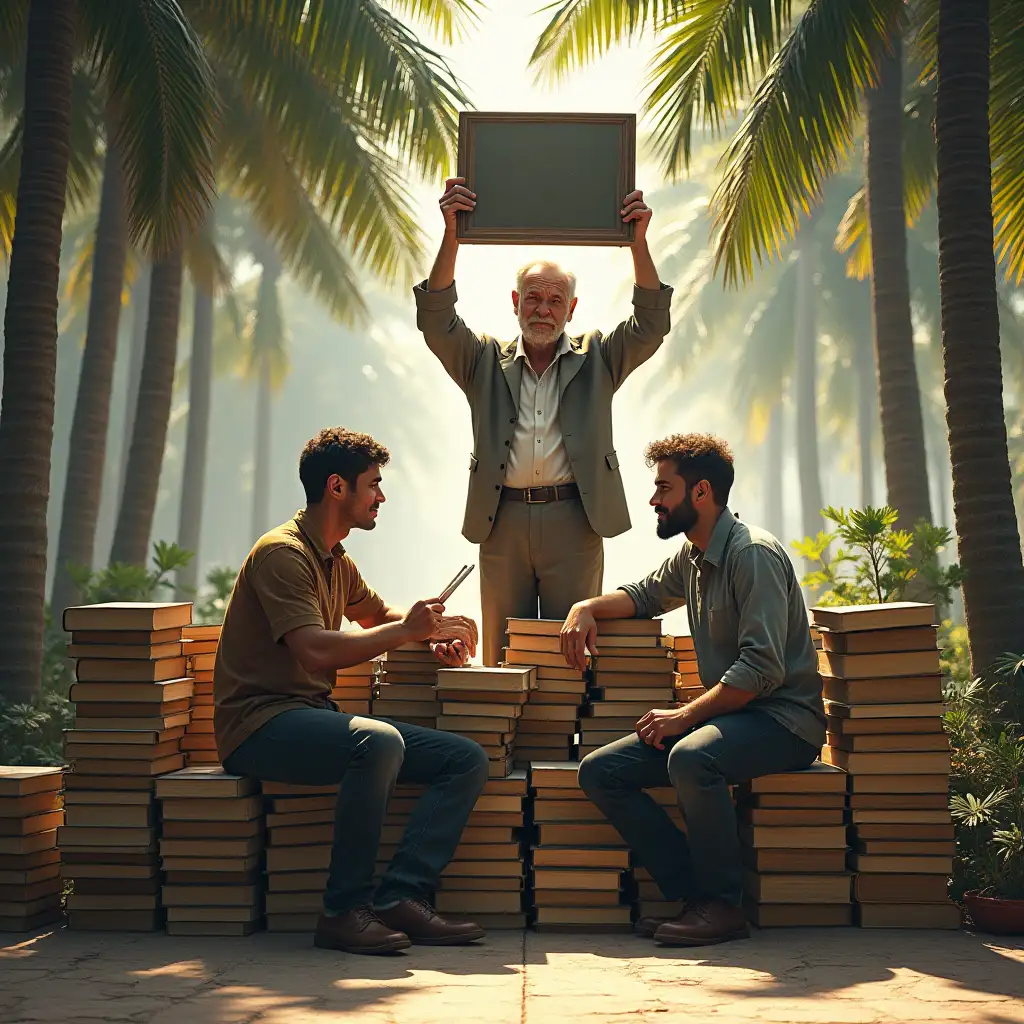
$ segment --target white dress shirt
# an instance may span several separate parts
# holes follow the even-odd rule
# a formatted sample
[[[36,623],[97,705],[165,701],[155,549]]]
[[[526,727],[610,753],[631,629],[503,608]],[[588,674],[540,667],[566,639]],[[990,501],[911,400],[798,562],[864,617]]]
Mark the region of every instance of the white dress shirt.
[[[559,414],[558,364],[561,357],[570,350],[567,337],[563,332],[552,361],[539,378],[527,358],[522,338],[518,340],[514,359],[523,361],[517,420],[507,460],[504,483],[508,487],[523,488],[568,483],[574,480],[572,468],[562,437]]]

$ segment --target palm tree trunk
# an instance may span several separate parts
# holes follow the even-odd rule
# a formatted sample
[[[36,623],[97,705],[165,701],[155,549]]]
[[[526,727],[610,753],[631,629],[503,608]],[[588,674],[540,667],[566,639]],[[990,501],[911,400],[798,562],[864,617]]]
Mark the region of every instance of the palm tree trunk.
[[[107,147],[93,261],[90,300],[86,336],[71,434],[56,566],[51,602],[56,617],[80,598],[68,566],[92,567],[95,537],[104,473],[113,374],[116,357],[124,273],[128,242],[124,183],[114,118],[107,117]]]
[[[766,529],[776,537],[782,537],[784,533],[783,463],[784,443],[784,432],[783,409],[781,400],[775,402],[771,410],[769,424],[765,440],[765,477],[763,521]]]
[[[195,296],[194,300],[193,337],[190,364],[188,422],[179,518],[178,544],[194,554],[189,563],[176,572],[176,596],[178,600],[190,600],[195,596],[198,582],[198,568],[211,406],[214,294],[194,281]]]
[[[134,428],[134,421],[140,379],[145,350],[146,333],[152,272],[152,265],[147,259],[140,270],[139,276],[132,290],[132,302],[133,310],[127,382],[127,391],[120,457],[120,468],[117,492],[118,508],[123,495]]]
[[[877,410],[876,376],[874,351],[865,338],[863,343],[858,343],[854,349],[855,370],[857,377],[857,430],[859,454],[859,503],[861,508],[874,505],[874,471],[873,448]]]
[[[257,393],[254,456],[254,474],[252,520],[251,533],[254,541],[269,530],[270,464],[272,401],[270,374],[270,360],[265,356],[260,361]]]
[[[884,459],[888,504],[899,510],[898,528],[910,529],[918,519],[931,519],[926,456],[920,396],[914,354],[907,259],[905,216],[903,206],[901,41],[895,35],[892,53],[881,58],[878,86],[867,93],[867,202],[872,258],[871,283]]]
[[[269,530],[271,454],[271,425],[273,396],[272,369],[283,344],[283,326],[278,289],[282,268],[275,252],[269,246],[262,245],[256,249],[263,267],[257,297],[255,323],[252,342],[258,373],[254,451],[254,474],[252,520],[253,541]]]
[[[964,571],[963,598],[974,673],[985,671],[1002,652],[1024,652],[1024,567],[1012,496],[1004,416],[994,255],[989,136],[989,5],[983,0],[940,0],[936,110],[938,234],[944,388],[953,480],[953,500],[960,563]]]
[[[25,65],[24,125],[14,238],[11,255],[5,321],[4,372],[0,424],[0,697],[15,702],[32,700],[40,691],[44,637],[48,502],[55,396],[59,263],[70,151],[72,68],[75,43],[75,6],[72,0],[33,0],[29,13]]]
[[[182,252],[180,248],[153,263],[144,359],[141,374],[127,474],[110,556],[110,561],[142,565],[146,562],[163,461],[172,398],[180,313],[182,277]]]
[[[800,252],[796,286],[795,369],[795,393],[798,471],[801,496],[801,527],[805,536],[815,537],[822,527],[821,510],[823,506],[818,445],[817,418],[817,377],[816,373],[817,337],[816,310],[813,275],[816,262],[816,243],[808,242]]]

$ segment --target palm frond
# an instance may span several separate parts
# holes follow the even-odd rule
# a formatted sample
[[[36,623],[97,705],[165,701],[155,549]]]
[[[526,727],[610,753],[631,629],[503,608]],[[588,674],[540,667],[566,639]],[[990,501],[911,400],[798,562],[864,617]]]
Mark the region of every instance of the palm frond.
[[[695,122],[719,134],[761,78],[791,27],[792,0],[692,0],[667,24],[646,83],[650,90],[643,109],[655,115],[652,149],[661,160],[667,175],[672,179],[689,165],[692,151],[692,133]]]
[[[157,253],[167,251],[182,234],[202,222],[214,188],[211,151],[216,105],[212,74],[200,41],[175,0],[135,0],[131,3],[110,4],[109,0],[80,0],[79,9],[84,36],[90,41],[91,64],[118,104],[118,141],[122,148],[129,196],[129,231],[133,241]]]
[[[794,236],[802,215],[820,200],[823,183],[834,171],[849,148],[863,90],[874,81],[876,61],[900,23],[904,0],[867,0],[852,5],[843,0],[814,0],[778,53],[756,93],[741,126],[725,155],[725,175],[713,198],[715,224],[719,231],[715,268],[724,266],[726,282],[731,284],[752,275],[754,262],[779,256],[786,241]]]
[[[995,227],[997,256],[1009,279],[1019,285],[1024,279],[1024,5],[1003,0],[991,0],[992,49],[991,54],[990,118],[993,188],[993,212]]]
[[[445,43],[449,44],[458,39],[464,38],[468,30],[479,22],[480,13],[484,6],[482,0],[390,0],[390,6],[398,14],[413,18],[428,27]]]
[[[5,0],[0,6],[0,69],[5,69],[23,61],[27,32],[29,0]]]
[[[540,9],[537,13],[552,12],[550,19],[536,42],[529,63],[537,68],[537,80],[553,83],[564,80],[573,70],[581,68],[619,42],[631,39],[648,27],[655,29],[678,13],[685,5],[685,0],[558,0]]]

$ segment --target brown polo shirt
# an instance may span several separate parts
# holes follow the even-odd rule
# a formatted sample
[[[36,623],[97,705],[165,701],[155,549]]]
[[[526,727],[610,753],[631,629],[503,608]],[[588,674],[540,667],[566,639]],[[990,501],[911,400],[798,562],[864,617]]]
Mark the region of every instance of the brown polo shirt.
[[[336,672],[309,673],[301,666],[282,639],[289,631],[310,624],[337,631],[344,617],[356,622],[377,615],[385,606],[383,600],[366,585],[353,561],[340,544],[328,551],[301,509],[293,519],[264,535],[256,542],[239,573],[226,609],[214,670],[214,723],[218,753],[222,762],[247,738],[278,713],[297,708],[328,707]]]

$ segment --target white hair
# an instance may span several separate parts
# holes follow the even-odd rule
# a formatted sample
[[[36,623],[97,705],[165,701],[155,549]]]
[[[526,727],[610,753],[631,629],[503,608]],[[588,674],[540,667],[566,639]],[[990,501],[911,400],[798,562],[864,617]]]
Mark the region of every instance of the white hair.
[[[553,271],[565,277],[568,288],[568,301],[571,302],[575,296],[577,279],[575,274],[566,270],[554,261],[540,260],[523,265],[516,273],[516,291],[521,295],[523,291],[525,278],[532,271]]]

